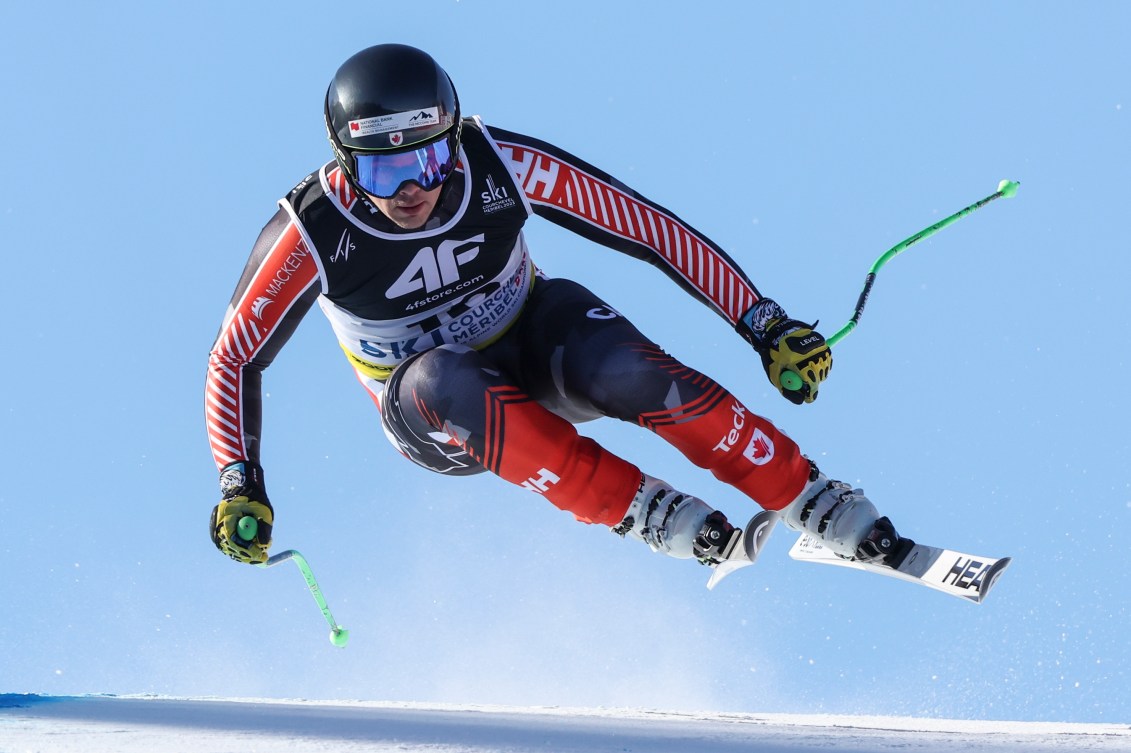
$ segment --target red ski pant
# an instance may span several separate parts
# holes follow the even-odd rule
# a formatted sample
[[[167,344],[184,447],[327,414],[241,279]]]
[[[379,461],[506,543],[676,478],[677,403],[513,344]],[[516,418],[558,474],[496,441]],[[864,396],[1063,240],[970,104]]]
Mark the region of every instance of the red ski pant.
[[[501,339],[481,351],[459,346],[442,346],[423,353],[397,367],[379,401],[384,427],[406,457],[433,471],[458,475],[488,471],[539,494],[584,522],[618,525],[639,487],[641,469],[577,432],[572,422],[608,416],[636,423],[663,438],[693,462],[769,509],[780,509],[794,499],[808,480],[809,465],[794,442],[766,419],[750,412],[735,396],[709,378],[671,357],[587,289],[569,280],[538,280],[520,318]]]

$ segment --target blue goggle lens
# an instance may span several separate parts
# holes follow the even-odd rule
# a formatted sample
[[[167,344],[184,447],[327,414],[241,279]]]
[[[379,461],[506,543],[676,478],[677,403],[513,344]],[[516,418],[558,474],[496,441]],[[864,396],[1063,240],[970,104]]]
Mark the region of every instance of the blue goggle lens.
[[[455,169],[456,162],[451,137],[446,137],[413,150],[395,153],[354,152],[357,182],[366,192],[379,198],[391,198],[407,183],[415,183],[424,190],[431,190],[441,185]]]

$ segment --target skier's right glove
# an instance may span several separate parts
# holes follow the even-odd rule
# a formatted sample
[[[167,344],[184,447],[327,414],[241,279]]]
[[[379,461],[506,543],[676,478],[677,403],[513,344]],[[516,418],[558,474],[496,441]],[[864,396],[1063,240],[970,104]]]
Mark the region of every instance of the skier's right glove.
[[[237,561],[250,564],[267,562],[273,524],[273,509],[267,497],[263,484],[263,470],[258,464],[248,461],[238,461],[227,466],[221,471],[220,484],[222,499],[212,512],[210,524],[210,534],[213,542],[220,551]],[[256,520],[256,527],[251,539],[245,539],[241,534],[239,524],[242,519],[249,516]]]

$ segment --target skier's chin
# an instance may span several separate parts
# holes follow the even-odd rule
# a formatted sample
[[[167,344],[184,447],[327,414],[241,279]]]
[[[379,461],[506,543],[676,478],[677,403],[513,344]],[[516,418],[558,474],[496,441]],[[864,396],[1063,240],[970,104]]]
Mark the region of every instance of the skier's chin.
[[[408,194],[401,194],[389,199],[384,199],[369,195],[370,200],[383,214],[400,227],[407,230],[418,229],[426,223],[434,208],[438,199],[439,187],[430,191],[419,190]]]

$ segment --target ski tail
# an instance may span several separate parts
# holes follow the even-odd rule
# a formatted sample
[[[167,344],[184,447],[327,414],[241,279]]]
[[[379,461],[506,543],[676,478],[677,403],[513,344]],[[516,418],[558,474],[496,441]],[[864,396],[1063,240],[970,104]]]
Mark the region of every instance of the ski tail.
[[[714,566],[712,574],[707,584],[707,589],[712,589],[726,577],[738,569],[751,565],[756,562],[779,518],[779,513],[769,510],[763,510],[754,515],[743,530],[741,541],[729,558]]]

